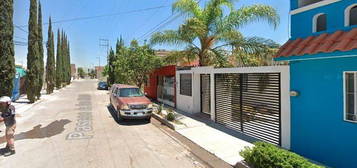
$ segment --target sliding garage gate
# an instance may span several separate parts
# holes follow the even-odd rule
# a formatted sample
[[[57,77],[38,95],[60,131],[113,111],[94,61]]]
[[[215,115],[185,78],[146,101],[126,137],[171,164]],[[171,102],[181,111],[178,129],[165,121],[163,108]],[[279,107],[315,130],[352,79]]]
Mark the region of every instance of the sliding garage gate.
[[[221,124],[229,128],[239,131],[256,138],[262,140],[278,145],[281,145],[281,114],[280,73],[225,73],[223,74],[215,74],[215,107],[216,114],[215,118],[217,123]]]

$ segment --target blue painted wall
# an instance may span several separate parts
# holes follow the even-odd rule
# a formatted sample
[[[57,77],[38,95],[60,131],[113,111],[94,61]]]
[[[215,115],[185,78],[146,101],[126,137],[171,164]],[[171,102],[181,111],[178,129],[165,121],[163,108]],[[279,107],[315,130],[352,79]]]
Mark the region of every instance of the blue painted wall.
[[[291,16],[291,38],[294,39],[301,37],[302,38],[313,35],[317,35],[323,33],[328,33],[333,32],[337,30],[344,30],[352,28],[350,27],[346,27],[344,26],[345,20],[344,22],[345,14],[345,9],[349,6],[355,3],[357,3],[357,0],[342,0],[338,2],[337,2],[324,6],[300,13]],[[327,31],[323,32],[313,33],[313,17],[320,13],[326,13],[327,15]],[[298,8],[298,0],[291,0],[291,8],[292,10]],[[352,26],[355,27],[357,26]]]
[[[300,95],[297,97],[291,97],[291,150],[304,156],[332,167],[345,168],[353,168],[357,167],[356,161],[357,159],[357,123],[353,123],[344,121],[343,78],[343,71],[357,71],[357,57],[348,57],[344,58],[335,58],[314,60],[294,61],[290,61],[291,85],[291,90],[299,91]]]

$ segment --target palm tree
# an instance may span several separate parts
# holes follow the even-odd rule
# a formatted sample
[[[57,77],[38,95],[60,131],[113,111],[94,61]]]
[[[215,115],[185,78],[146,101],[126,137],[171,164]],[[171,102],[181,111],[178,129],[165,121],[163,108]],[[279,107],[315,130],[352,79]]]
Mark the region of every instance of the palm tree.
[[[197,57],[201,66],[206,66],[210,65],[223,66],[227,61],[227,48],[232,46],[234,52],[237,49],[242,52],[247,51],[252,52],[261,51],[261,46],[265,47],[264,44],[258,45],[251,45],[255,44],[251,39],[243,37],[241,33],[236,29],[238,29],[245,25],[256,21],[265,20],[276,29],[280,19],[275,9],[266,5],[255,5],[242,7],[238,9],[234,8],[234,0],[209,0],[202,9],[195,0],[177,0],[172,7],[174,12],[179,12],[187,17],[184,23],[180,26],[178,30],[168,30],[156,33],[152,35],[150,42],[152,45],[161,44],[166,44],[186,47],[184,52]],[[224,12],[226,8],[229,12]]]
[[[256,66],[269,65],[273,63],[273,57],[278,51],[280,47],[280,45],[275,42],[271,40],[257,37],[252,37],[250,38],[244,38],[243,40],[239,41],[234,41],[231,43],[232,49],[232,58],[236,60],[233,62],[235,66]]]

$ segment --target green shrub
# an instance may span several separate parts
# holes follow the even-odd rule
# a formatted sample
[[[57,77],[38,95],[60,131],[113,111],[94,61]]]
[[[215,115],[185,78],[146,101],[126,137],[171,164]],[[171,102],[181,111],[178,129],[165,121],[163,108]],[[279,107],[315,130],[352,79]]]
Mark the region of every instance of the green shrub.
[[[161,114],[164,107],[163,103],[162,105],[161,103],[158,107],[158,114]]]
[[[245,160],[249,165],[255,168],[321,168],[321,166],[316,165],[310,162],[306,159],[294,153],[277,147],[271,144],[263,142],[257,142],[254,147],[250,148],[246,147],[243,151],[240,152],[240,154]]]
[[[169,112],[166,117],[167,120],[170,121],[174,121],[175,119],[175,114],[173,112]]]

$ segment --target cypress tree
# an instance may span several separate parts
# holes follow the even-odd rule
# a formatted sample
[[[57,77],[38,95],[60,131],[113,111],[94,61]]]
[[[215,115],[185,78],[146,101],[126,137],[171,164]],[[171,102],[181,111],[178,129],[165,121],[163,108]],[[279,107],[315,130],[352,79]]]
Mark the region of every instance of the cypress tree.
[[[119,40],[117,40],[116,47],[116,51],[114,56],[114,60],[115,60],[113,64],[113,66],[111,70],[113,74],[113,83],[118,83],[119,81],[119,80],[116,74],[115,75],[116,70],[116,66],[115,62],[118,60],[119,56],[121,56],[123,53],[123,49],[125,48],[124,43],[124,41],[121,35]]]
[[[43,86],[44,80],[44,57],[43,40],[42,23],[42,13],[41,4],[39,1],[38,16],[38,37],[39,53],[38,58],[39,56],[39,69],[38,78],[39,82],[37,88],[37,94],[36,92],[37,99],[40,99],[41,95],[41,91]]]
[[[13,23],[13,0],[3,0],[0,4],[0,61],[0,96],[11,96],[12,94],[13,84],[13,80],[15,76],[15,68],[14,49],[13,36],[14,32]]]
[[[27,77],[27,87],[26,92],[27,90],[27,96],[30,102],[31,103],[35,102],[36,98],[36,91],[38,87],[39,80],[38,79],[39,67],[39,63],[38,59],[39,55],[39,48],[37,40],[38,40],[38,36],[37,19],[38,21],[37,12],[37,0],[30,0],[30,10],[29,21],[28,40],[28,44],[27,65],[27,70],[28,68]]]
[[[65,44],[65,35],[63,30],[62,29],[61,42],[61,59],[62,57],[61,62],[62,60],[61,67],[61,76],[62,74],[61,82],[62,84],[66,84],[66,59]]]
[[[67,35],[64,36],[66,37],[65,40],[66,38],[65,45],[64,49],[65,47],[66,59],[65,58],[66,63],[65,65],[66,67],[65,66],[66,72],[66,84],[69,84],[70,82],[70,63],[69,59],[68,46],[68,39]]]
[[[46,74],[47,94],[52,94],[55,86],[55,82],[56,78],[55,79],[56,74],[55,67],[54,46],[54,34],[52,30],[52,27],[51,18],[49,18],[48,38],[47,45],[47,53],[46,70]]]
[[[70,49],[70,44],[68,40],[67,42],[67,54],[68,60],[67,58],[68,62],[68,76],[69,74],[68,83],[69,85],[71,82],[71,76],[72,78],[71,74],[72,75],[71,71],[72,73],[71,68],[71,64]]]
[[[112,48],[110,49],[109,58],[108,74],[108,84],[110,85],[114,84],[115,80],[115,76],[114,72],[115,66],[115,61],[116,61],[114,52]]]
[[[61,88],[62,78],[62,63],[61,42],[62,44],[61,39],[61,35],[60,30],[58,30],[57,37],[57,45],[56,66],[56,86],[58,89]]]

